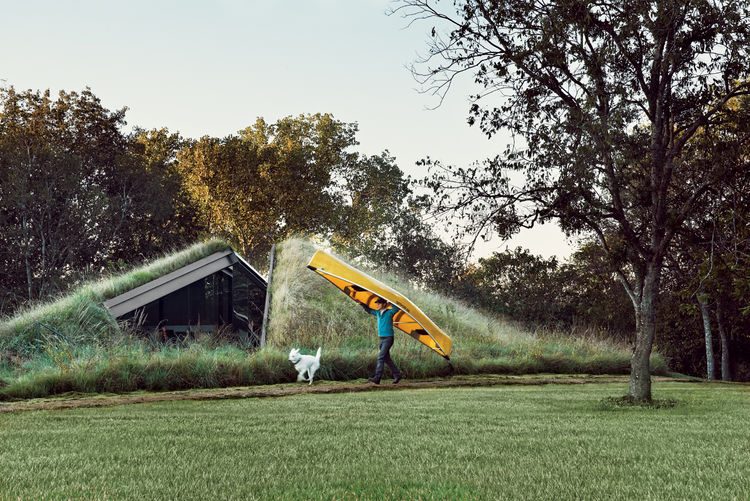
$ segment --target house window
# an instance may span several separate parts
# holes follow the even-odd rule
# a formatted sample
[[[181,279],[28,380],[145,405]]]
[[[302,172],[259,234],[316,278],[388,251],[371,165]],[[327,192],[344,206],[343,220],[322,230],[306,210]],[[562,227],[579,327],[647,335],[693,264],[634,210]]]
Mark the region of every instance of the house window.
[[[232,324],[235,330],[246,333],[259,341],[261,326],[262,326],[266,291],[256,283],[252,276],[240,267],[236,267],[233,276],[232,299],[232,307],[233,311]]]
[[[140,323],[144,330],[160,329],[164,331],[165,337],[170,338],[189,332],[202,331],[216,332],[220,326],[229,326],[234,330],[245,335],[252,343],[258,344],[263,318],[266,291],[256,278],[239,266],[235,265],[208,276],[150,303],[136,311],[125,315],[120,319],[130,319]]]

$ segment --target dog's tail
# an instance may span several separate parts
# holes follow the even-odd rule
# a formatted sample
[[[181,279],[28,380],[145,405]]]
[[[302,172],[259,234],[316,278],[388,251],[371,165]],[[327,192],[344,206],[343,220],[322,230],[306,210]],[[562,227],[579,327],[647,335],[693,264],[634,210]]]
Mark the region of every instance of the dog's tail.
[[[316,360],[319,361],[321,356],[321,347],[319,347],[316,354]]]

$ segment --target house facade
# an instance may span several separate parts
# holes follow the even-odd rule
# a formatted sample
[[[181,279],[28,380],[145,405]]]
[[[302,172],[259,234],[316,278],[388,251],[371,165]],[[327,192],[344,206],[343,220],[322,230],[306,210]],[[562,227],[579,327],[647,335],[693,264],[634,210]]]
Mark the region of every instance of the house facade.
[[[117,320],[128,320],[139,329],[158,333],[165,339],[180,339],[199,332],[218,332],[230,330],[235,334],[246,337],[252,344],[259,345],[261,341],[261,332],[264,320],[267,289],[267,282],[253,267],[231,249],[215,253],[104,302],[105,306]]]

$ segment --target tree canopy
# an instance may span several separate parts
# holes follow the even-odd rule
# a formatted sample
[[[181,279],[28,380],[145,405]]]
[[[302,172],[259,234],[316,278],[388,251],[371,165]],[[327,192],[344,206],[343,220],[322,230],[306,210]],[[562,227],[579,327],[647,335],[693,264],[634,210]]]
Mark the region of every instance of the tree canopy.
[[[48,92],[18,91],[12,88],[0,90],[0,260],[5,268],[3,299],[12,303],[40,298],[62,289],[83,270],[105,266],[114,261],[152,254],[156,249],[172,245],[170,225],[176,225],[176,194],[180,188],[169,166],[179,141],[178,137],[161,131],[139,131],[132,135],[123,133],[125,110],[110,111],[103,107],[99,99],[88,89],[81,92],[60,92],[56,99]],[[189,233],[185,238],[194,238],[196,233],[192,227],[182,227],[177,233]]]
[[[651,400],[649,359],[655,336],[656,308],[662,265],[675,235],[706,196],[711,187],[744,168],[739,164],[711,163],[698,168],[685,152],[698,133],[706,134],[720,123],[732,99],[750,92],[750,13],[746,4],[728,1],[672,0],[585,1],[459,0],[449,7],[432,0],[403,0],[395,11],[431,22],[429,55],[416,63],[414,71],[429,90],[443,96],[460,74],[469,73],[479,89],[470,110],[470,122],[477,123],[488,136],[507,129],[519,140],[495,158],[470,167],[452,167],[429,161],[437,172],[429,183],[438,196],[435,211],[456,213],[470,222],[469,229],[478,235],[491,230],[504,234],[555,218],[566,232],[595,234],[634,305],[637,333],[633,356],[629,395],[635,400]],[[509,181],[508,171],[522,172],[526,181],[519,187]]]

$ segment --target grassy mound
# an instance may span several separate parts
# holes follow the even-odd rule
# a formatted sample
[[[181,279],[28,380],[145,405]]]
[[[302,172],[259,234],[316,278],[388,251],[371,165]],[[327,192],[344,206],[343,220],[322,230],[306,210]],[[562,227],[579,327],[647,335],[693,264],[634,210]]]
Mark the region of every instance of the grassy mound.
[[[407,280],[394,274],[370,269],[361,263],[352,264],[407,296],[453,339],[454,350],[451,357],[456,374],[494,373],[567,373],[616,374],[629,372],[630,352],[628,347],[595,336],[579,337],[551,332],[533,333],[455,300],[414,286]],[[335,367],[345,359],[370,360],[374,358],[377,339],[376,328],[371,316],[363,313],[361,308],[328,282],[305,267],[316,248],[308,241],[292,238],[278,247],[271,291],[271,315],[268,340],[271,346],[284,350],[294,347],[303,347],[312,352],[319,346],[325,347],[324,366]],[[446,374],[446,362],[430,350],[407,336],[397,332],[393,353],[396,361],[413,377]],[[652,366],[657,373],[666,373],[666,365],[662,357],[656,354],[652,357]]]

